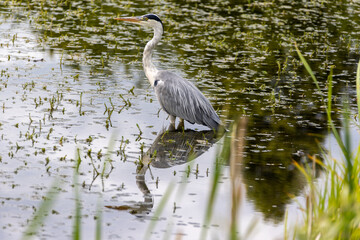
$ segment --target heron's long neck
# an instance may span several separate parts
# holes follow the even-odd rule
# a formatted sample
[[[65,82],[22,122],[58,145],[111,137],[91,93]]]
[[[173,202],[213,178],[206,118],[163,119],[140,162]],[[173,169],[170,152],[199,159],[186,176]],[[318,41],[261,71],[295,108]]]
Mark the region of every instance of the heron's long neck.
[[[143,65],[146,77],[147,77],[152,87],[154,84],[156,72],[158,71],[152,61],[152,52],[153,50],[161,39],[163,32],[162,28],[154,28],[154,35],[152,39],[146,44],[143,55]]]

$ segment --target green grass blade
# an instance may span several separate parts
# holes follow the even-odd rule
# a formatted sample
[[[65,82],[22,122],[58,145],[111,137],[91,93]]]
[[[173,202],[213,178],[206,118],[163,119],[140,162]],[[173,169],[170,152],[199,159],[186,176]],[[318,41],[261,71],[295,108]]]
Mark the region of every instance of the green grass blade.
[[[333,74],[333,70],[334,66],[331,66],[330,71],[330,73],[328,77],[328,95],[327,110],[326,108],[327,112],[328,122],[331,122],[332,120],[331,114],[332,106],[332,86]]]
[[[225,135],[224,139],[225,139],[222,150],[219,156],[216,157],[214,173],[212,179],[211,191],[209,197],[206,210],[205,218],[200,237],[200,239],[207,239],[207,232],[208,226],[211,220],[213,208],[215,202],[217,189],[219,184],[219,180],[221,175],[224,162],[224,159],[229,159],[230,152],[231,138]],[[229,134],[231,133],[226,133]]]
[[[80,151],[78,148],[77,151],[75,162],[75,166],[73,179],[75,195],[75,215],[73,229],[73,239],[76,240],[80,240],[81,238],[81,211],[80,198],[80,194],[78,184],[78,180],[79,168],[81,161],[80,155]]]
[[[216,157],[215,164],[214,173],[213,173],[211,185],[211,191],[208,200],[205,216],[204,223],[201,230],[200,239],[207,239],[207,232],[209,224],[211,220],[215,201],[216,199],[216,195],[219,183],[220,177],[222,173],[223,167],[230,157],[231,143],[231,132],[227,132],[223,138],[224,138],[224,142],[222,147],[221,150],[217,151],[221,153]],[[233,130],[234,130],[234,125],[229,128]]]
[[[22,239],[31,239],[38,231],[41,226],[44,222],[47,215],[49,211],[53,205],[56,199],[56,197],[59,193],[58,189],[59,187],[59,183],[58,179],[55,179],[51,186],[49,190],[46,194],[44,199],[41,203],[38,209],[35,213],[28,226],[23,234]]]
[[[360,61],[359,61],[357,69],[356,82],[357,99],[358,114],[358,118],[360,118]]]
[[[284,240],[288,240],[288,230],[287,232],[288,228],[288,209],[286,209],[284,223]]]
[[[206,210],[205,218],[204,222],[204,226],[202,228],[201,235],[200,239],[207,239],[206,234],[207,236],[207,227],[210,222],[212,214],[213,206],[215,201],[218,184],[220,178],[221,172],[221,167],[219,163],[216,163],[215,172],[213,178],[212,184],[211,191],[208,202]]]
[[[101,176],[102,180],[104,178],[107,167],[108,163],[109,164],[111,165],[111,161],[110,156],[111,156],[111,152],[114,148],[116,138],[117,134],[116,132],[114,133],[113,133],[109,141],[108,147],[105,160],[103,164],[103,168],[101,172]]]
[[[352,174],[353,176],[353,166],[351,154],[351,148],[350,129],[349,123],[350,115],[348,102],[347,100],[345,105],[344,120],[344,140],[345,150],[344,154],[346,162],[346,175],[350,190],[350,194],[351,194],[354,188]]]
[[[174,182],[170,182],[163,196],[162,197],[160,202],[157,208],[154,213],[154,218],[158,218],[161,214],[171,194],[174,189]],[[153,230],[156,224],[156,220],[153,220],[149,225],[144,236],[144,239],[151,239],[151,233]]]
[[[320,87],[319,86],[318,82],[311,68],[304,57],[299,50],[295,42],[295,47],[301,61],[304,65],[304,66],[312,78],[318,90],[321,91]]]
[[[96,216],[96,224],[95,239],[97,240],[101,240],[102,232],[102,204],[101,197],[99,197],[97,205]]]
[[[328,93],[328,105],[325,105],[326,111],[327,111],[327,115],[330,116],[329,123],[331,129],[337,142],[339,145],[344,155],[344,156],[348,156],[348,152],[345,145],[340,136],[334,125],[333,121],[331,119],[331,107],[332,87],[332,77],[333,67],[331,67],[330,75],[328,79],[331,84],[331,93]],[[304,65],[306,69],[311,76],[318,90],[321,91],[317,80],[314,74],[306,60],[303,56],[295,43],[295,47],[300,59]],[[321,96],[322,101],[324,101],[323,97]]]

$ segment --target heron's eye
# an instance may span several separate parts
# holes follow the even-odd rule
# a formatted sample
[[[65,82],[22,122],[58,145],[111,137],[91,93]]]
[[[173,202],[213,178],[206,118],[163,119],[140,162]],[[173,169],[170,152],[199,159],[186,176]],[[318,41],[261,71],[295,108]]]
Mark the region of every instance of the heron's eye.
[[[146,17],[142,17],[143,22],[144,21],[147,21],[149,19]]]

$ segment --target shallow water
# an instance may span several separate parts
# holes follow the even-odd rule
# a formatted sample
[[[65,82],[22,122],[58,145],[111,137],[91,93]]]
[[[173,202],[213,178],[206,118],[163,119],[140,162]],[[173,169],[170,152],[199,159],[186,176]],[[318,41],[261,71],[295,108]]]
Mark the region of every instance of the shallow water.
[[[292,165],[293,160],[304,161],[307,154],[319,154],[318,141],[327,147],[329,141],[326,116],[319,93],[298,59],[294,46],[294,41],[311,64],[318,77],[322,89],[326,90],[326,80],[331,65],[335,65],[334,80],[333,116],[339,127],[342,95],[349,93],[351,101],[355,98],[354,90],[356,66],[359,56],[359,3],[348,1],[297,2],[291,0],[271,2],[233,1],[166,1],[130,2],[108,1],[64,1],[57,3],[49,1],[31,3],[16,1],[0,3],[0,125],[1,239],[18,239],[55,177],[60,179],[60,195],[39,234],[39,239],[70,237],[72,232],[75,203],[74,199],[73,176],[77,147],[81,155],[80,174],[83,238],[94,237],[96,204],[101,196],[103,204],[103,239],[137,239],[142,238],[168,186],[173,186],[174,191],[156,225],[152,238],[158,239],[167,234],[181,234],[185,240],[199,237],[204,219],[216,153],[223,141],[203,141],[205,127],[187,123],[186,127],[195,131],[187,131],[183,136],[169,136],[178,140],[161,150],[158,137],[169,123],[143,73],[141,57],[145,42],[151,38],[151,31],[123,23],[113,22],[112,17],[139,15],[151,12],[161,15],[165,28],[165,35],[154,56],[158,67],[172,70],[191,81],[207,96],[226,123],[230,124],[241,116],[247,116],[248,122],[242,174],[242,197],[240,215],[240,228],[243,235],[255,219],[257,223],[251,239],[283,239],[285,210],[289,209],[289,223],[301,222],[299,206],[306,183],[304,177]],[[231,200],[229,169],[225,165],[208,235],[222,240],[229,229]],[[154,163],[138,172],[136,163],[155,150],[159,153],[165,149],[166,161]],[[188,165],[185,160],[191,152],[185,143],[193,141],[198,156]],[[105,177],[97,176],[107,159],[112,159],[105,170]]]

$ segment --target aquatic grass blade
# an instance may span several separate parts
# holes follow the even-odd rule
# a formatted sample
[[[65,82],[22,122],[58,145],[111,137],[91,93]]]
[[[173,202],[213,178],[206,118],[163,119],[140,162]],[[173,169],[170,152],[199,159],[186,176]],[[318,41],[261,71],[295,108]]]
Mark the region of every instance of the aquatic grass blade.
[[[225,159],[229,159],[230,153],[230,147],[231,143],[230,140],[231,138],[227,136],[231,133],[227,132],[226,132],[224,137],[224,141],[221,153],[215,158],[215,165],[214,172],[212,177],[210,193],[208,200],[204,221],[200,235],[200,239],[207,239],[207,234],[208,226],[211,220],[214,205],[216,197],[216,193],[218,188],[220,176],[221,176],[223,166]]]
[[[59,192],[58,187],[59,189],[59,180],[55,179],[52,184],[49,190],[46,194],[43,201],[41,203],[30,222],[23,234],[22,239],[30,239],[37,233],[39,229],[43,224],[46,218],[49,211],[53,205]]]
[[[77,148],[75,162],[75,166],[73,180],[75,196],[75,212],[73,230],[73,239],[76,240],[80,240],[81,238],[81,212],[80,197],[80,193],[78,185],[78,182],[79,168],[81,161],[80,154],[80,150],[78,149]]]
[[[155,220],[151,221],[150,224],[149,224],[144,236],[144,239],[151,239],[151,234],[156,225],[156,218],[158,218],[161,214],[171,194],[174,189],[174,182],[170,182],[163,196],[162,197],[160,202],[157,208],[154,213],[153,218],[155,218]]]
[[[200,239],[207,239],[207,226],[209,225],[212,215],[213,208],[215,200],[220,177],[222,170],[222,165],[221,167],[219,162],[217,161],[214,173],[211,187],[211,191],[209,197],[206,209],[206,211],[204,223],[202,227],[201,235]]]
[[[102,200],[101,195],[98,200],[96,214],[96,222],[95,239],[97,240],[101,240],[102,232]]]
[[[353,167],[353,175],[354,179],[352,180],[356,183],[357,181],[358,183],[360,182],[360,178],[359,174],[360,170],[360,164],[359,160],[360,156],[360,145],[359,143],[358,148],[356,154],[354,158]],[[359,202],[360,200],[360,195],[359,197]]]
[[[357,67],[356,84],[357,101],[358,113],[358,119],[360,119],[360,59]]]
[[[324,104],[326,109],[327,114],[330,119],[328,119],[328,124],[329,124],[333,134],[345,157],[346,157],[350,154],[348,152],[349,150],[344,144],[343,140],[341,139],[340,135],[335,127],[334,123],[331,119],[331,107],[331,103],[329,104],[327,105]],[[302,54],[295,43],[295,47],[299,57],[308,72],[311,76],[318,90],[321,91],[317,80],[311,68]],[[332,98],[332,83],[333,65],[330,70],[330,76],[328,79],[329,82],[327,86],[331,87],[330,94],[328,91],[328,100]],[[322,101],[324,101],[323,97],[321,96]]]
[[[353,166],[351,154],[351,147],[350,130],[349,121],[350,115],[348,101],[345,101],[344,121],[344,140],[345,150],[344,154],[346,162],[346,169],[345,167],[346,172],[345,174],[347,178],[347,181],[349,185],[350,195],[354,188],[353,176],[352,178],[353,172]]]
[[[257,217],[253,217],[251,220],[250,224],[249,225],[244,234],[243,239],[248,240],[246,239],[251,239],[251,235],[255,229],[259,220]]]
[[[178,188],[177,190],[176,197],[177,200],[181,200],[182,197],[187,185],[186,181],[187,177],[188,179],[187,174],[184,174],[182,177],[181,181],[182,183]],[[192,169],[195,163],[195,161],[190,161],[188,160],[189,163],[188,164],[186,168],[188,169]]]
[[[102,180],[103,179],[105,175],[106,178],[109,174],[105,174],[107,168],[107,164],[110,164],[111,166],[111,162],[110,155],[111,157],[111,152],[114,148],[115,142],[116,136],[117,138],[117,134],[115,131],[111,136],[109,142],[107,151],[106,156],[106,158],[103,164],[103,167],[100,175]]]
[[[310,66],[307,62],[303,55],[301,53],[297,46],[296,42],[295,45],[295,47],[300,59],[307,71],[309,73],[313,80],[318,90],[321,91],[320,86],[319,88],[319,84]]]
[[[328,80],[328,91],[327,108],[327,114],[329,124],[331,122],[332,122],[331,112],[332,110],[332,86],[333,74],[333,70],[334,66],[331,66],[330,69],[330,73],[327,80]]]
[[[242,177],[242,167],[244,163],[243,156],[244,149],[245,145],[245,140],[247,124],[247,117],[242,117],[237,123],[232,126],[231,132],[230,157],[229,155],[230,169],[231,188],[232,196],[231,216],[230,233],[230,239],[235,240],[239,240],[242,236],[238,235],[239,230],[238,227],[239,223],[238,214],[240,207],[242,194],[243,194],[241,185],[243,181]]]
[[[303,174],[308,182],[309,183],[311,183],[311,177],[303,166],[300,166],[298,162],[294,161],[293,160],[293,165]]]

